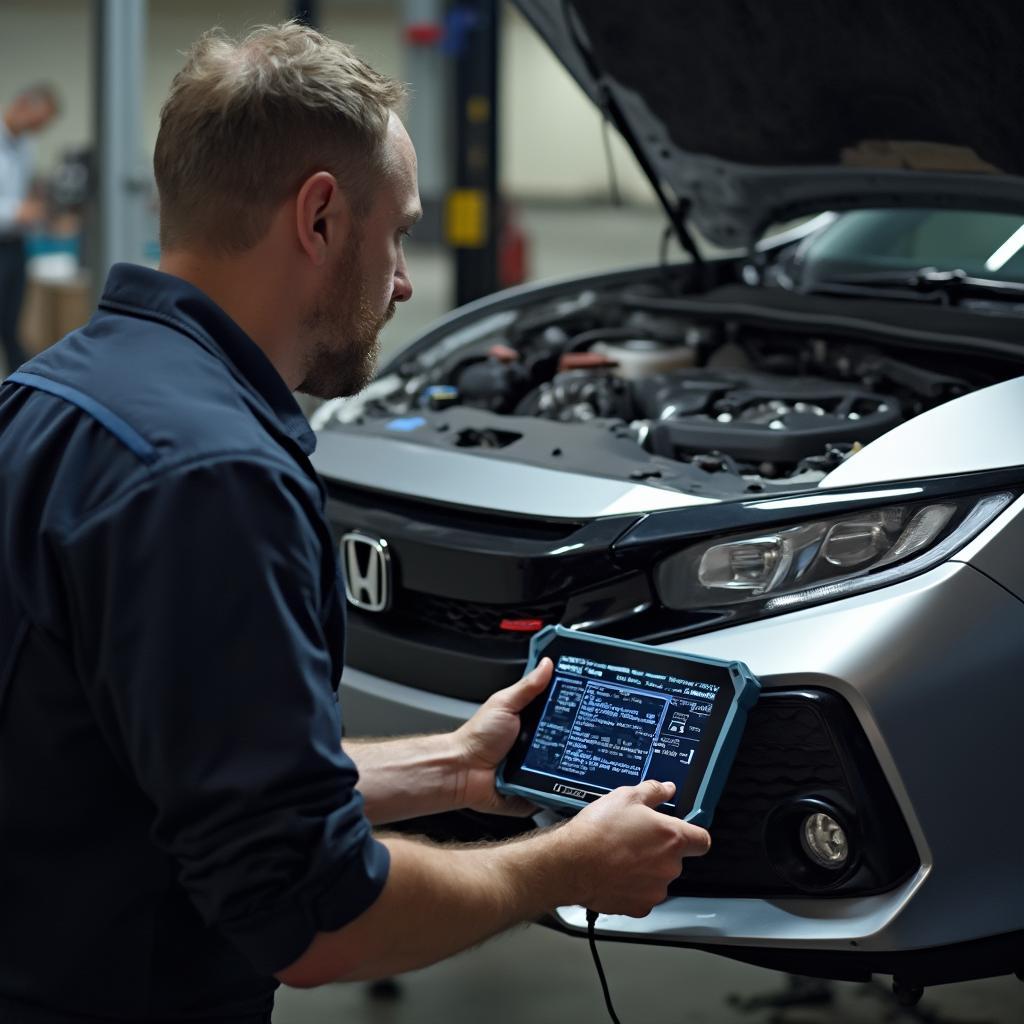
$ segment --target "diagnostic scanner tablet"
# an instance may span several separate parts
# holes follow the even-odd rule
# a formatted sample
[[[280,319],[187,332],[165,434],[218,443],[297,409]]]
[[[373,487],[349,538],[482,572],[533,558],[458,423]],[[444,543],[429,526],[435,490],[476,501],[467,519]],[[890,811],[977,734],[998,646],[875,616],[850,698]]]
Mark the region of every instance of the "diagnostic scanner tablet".
[[[741,738],[748,712],[759,696],[760,684],[743,663],[701,658],[664,649],[555,627],[547,627],[532,639],[528,670],[547,655],[554,663],[551,685],[522,712],[520,735],[498,772],[497,787],[501,793],[522,796],[537,804],[558,809],[580,809],[616,787],[636,785],[648,778],[676,783],[675,799],[659,809],[703,826],[709,825]]]

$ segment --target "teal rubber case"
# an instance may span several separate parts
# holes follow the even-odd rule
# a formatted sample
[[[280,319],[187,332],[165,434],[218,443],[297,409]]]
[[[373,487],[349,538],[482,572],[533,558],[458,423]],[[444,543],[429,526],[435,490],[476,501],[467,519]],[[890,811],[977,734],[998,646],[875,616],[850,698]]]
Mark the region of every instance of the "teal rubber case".
[[[532,670],[540,661],[551,642],[559,638],[593,642],[601,646],[633,650],[681,660],[726,668],[734,693],[702,780],[697,790],[692,808],[682,819],[706,827],[712,823],[714,812],[723,791],[743,734],[748,714],[760,695],[761,684],[743,662],[713,659],[644,644],[586,633],[559,626],[547,626],[531,639],[526,673]],[[587,802],[568,797],[539,792],[519,785],[506,782],[504,776],[506,764],[503,760],[496,773],[496,788],[500,794],[525,798],[536,804],[559,809],[579,810],[589,806]]]

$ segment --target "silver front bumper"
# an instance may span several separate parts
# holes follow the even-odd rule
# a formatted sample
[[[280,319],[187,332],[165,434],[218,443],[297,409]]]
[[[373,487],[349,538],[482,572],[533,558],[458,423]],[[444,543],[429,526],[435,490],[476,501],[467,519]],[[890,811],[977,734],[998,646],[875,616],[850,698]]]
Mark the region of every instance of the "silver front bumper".
[[[672,898],[645,918],[601,917],[597,928],[606,936],[669,942],[886,951],[931,948],[1024,928],[1024,876],[1020,869],[1020,851],[1024,846],[1020,723],[1024,721],[1024,687],[1020,678],[1024,605],[1008,591],[969,565],[950,562],[914,579],[880,591],[679,641],[670,646],[697,654],[745,661],[766,687],[817,687],[839,692],[853,708],[884,771],[917,846],[921,867],[913,878],[886,894],[854,899],[740,899]],[[449,729],[467,718],[476,707],[348,669],[341,689],[346,728],[354,735],[388,735]],[[585,927],[582,908],[566,907],[557,911],[562,924],[571,929]]]

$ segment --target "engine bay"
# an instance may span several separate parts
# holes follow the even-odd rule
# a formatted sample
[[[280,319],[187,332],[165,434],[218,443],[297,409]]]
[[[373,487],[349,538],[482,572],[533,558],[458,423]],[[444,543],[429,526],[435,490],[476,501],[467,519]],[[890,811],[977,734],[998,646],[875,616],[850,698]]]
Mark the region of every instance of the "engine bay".
[[[604,291],[588,290],[488,319],[478,328],[415,350],[334,414],[336,424],[400,435],[405,440],[575,471],[636,480],[720,498],[814,486],[855,451],[908,419],[977,388],[1020,373],[1022,367],[904,345],[880,337],[876,342],[807,327],[755,324],[742,315],[693,315],[651,285]]]

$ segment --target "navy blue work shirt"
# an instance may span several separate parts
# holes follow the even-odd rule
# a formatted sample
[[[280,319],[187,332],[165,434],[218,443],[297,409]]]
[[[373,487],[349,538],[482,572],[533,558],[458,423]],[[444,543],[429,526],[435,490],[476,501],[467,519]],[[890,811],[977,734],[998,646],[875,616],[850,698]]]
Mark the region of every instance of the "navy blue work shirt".
[[[338,929],[370,907],[385,883],[389,858],[365,819],[354,763],[342,752],[336,686],[343,665],[344,607],[321,484],[308,460],[315,440],[288,388],[259,348],[203,292],[173,276],[131,265],[114,267],[94,318],[0,385],[0,1021],[142,1020],[267,1021],[278,971],[300,957],[317,931]]]

